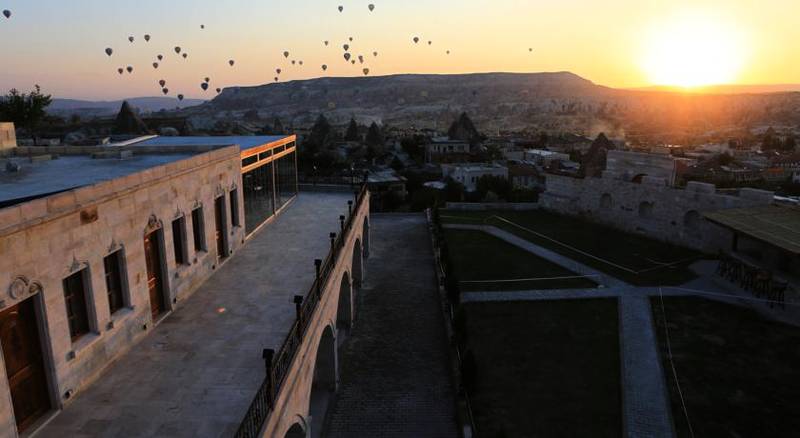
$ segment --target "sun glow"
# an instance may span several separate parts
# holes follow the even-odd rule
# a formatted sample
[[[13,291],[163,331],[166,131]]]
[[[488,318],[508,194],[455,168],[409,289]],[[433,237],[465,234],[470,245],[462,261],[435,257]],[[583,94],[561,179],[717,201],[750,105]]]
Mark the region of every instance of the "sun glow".
[[[651,84],[692,88],[713,85],[728,84],[736,81],[744,62],[745,50],[743,39],[740,31],[723,24],[713,17],[694,15],[684,15],[652,28],[650,36],[643,41],[645,45],[642,66]]]

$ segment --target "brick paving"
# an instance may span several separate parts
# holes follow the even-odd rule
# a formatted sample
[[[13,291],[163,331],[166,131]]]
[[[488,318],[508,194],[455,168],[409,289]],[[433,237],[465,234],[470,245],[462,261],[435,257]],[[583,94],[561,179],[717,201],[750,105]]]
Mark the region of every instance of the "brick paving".
[[[421,215],[374,215],[371,220],[372,246],[363,289],[359,292],[357,320],[350,337],[340,349],[340,384],[336,399],[329,411],[325,437],[457,437],[455,398],[448,366],[447,342],[435,279],[434,264],[425,216]]]

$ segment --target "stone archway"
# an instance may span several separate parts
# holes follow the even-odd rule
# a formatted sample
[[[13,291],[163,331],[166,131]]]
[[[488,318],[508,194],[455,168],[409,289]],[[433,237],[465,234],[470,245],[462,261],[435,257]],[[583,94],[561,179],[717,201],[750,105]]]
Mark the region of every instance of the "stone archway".
[[[303,427],[300,423],[295,423],[286,433],[283,438],[306,438],[307,434]]]
[[[319,342],[315,361],[309,403],[310,427],[310,437],[321,437],[326,414],[336,392],[338,381],[338,363],[336,343],[333,328],[329,325],[324,330]]]
[[[363,265],[363,254],[361,241],[357,239],[355,243],[353,248],[352,259],[352,282],[354,287],[358,289],[362,288],[364,274]]]
[[[337,308],[336,331],[336,335],[338,345],[342,345],[348,336],[352,327],[353,315],[353,290],[348,273],[345,272],[340,283],[340,287],[339,298]]]
[[[370,245],[370,231],[369,218],[365,217],[363,222],[362,231],[362,238],[363,246],[362,250],[363,254],[363,258],[365,259],[369,257]]]

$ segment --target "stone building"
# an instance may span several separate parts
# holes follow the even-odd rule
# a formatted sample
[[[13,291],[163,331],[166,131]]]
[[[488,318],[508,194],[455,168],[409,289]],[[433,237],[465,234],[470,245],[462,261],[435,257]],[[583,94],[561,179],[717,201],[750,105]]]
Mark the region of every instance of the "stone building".
[[[0,261],[0,346],[3,352],[0,369],[0,429],[11,435],[34,430],[52,413],[69,404],[76,394],[88,387],[110,363],[127,352],[244,244],[247,236],[293,199],[297,192],[294,136],[282,137],[147,137],[111,146],[14,148],[0,152]]]
[[[730,231],[706,221],[703,217],[704,212],[736,208],[765,206],[773,203],[774,193],[753,189],[740,189],[736,195],[718,193],[714,184],[691,182],[683,189],[668,187],[664,179],[645,176],[639,183],[616,178],[607,172],[602,178],[577,178],[548,174],[546,178],[546,191],[540,195],[540,204],[543,208],[566,214],[584,217],[628,232],[639,233],[664,241],[704,251],[713,252],[729,248],[731,238]]]
[[[443,173],[445,177],[449,177],[462,184],[467,192],[473,192],[477,190],[477,184],[479,179],[485,176],[493,176],[508,179],[509,175],[508,168],[498,164],[489,164],[471,163],[469,164],[451,164],[442,166]]]

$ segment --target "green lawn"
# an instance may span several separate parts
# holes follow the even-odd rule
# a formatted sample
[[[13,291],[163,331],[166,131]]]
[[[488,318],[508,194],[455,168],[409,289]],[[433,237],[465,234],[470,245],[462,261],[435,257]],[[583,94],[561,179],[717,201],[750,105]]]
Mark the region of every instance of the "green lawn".
[[[475,356],[476,368],[476,384],[469,394],[479,437],[620,437],[622,433],[622,409],[617,299],[588,299],[521,302],[469,303],[463,306],[466,321],[467,343]]]
[[[674,362],[695,437],[787,437],[800,435],[800,382],[798,368],[800,361],[800,328],[768,320],[753,310],[697,297],[666,297],[664,301]],[[684,438],[690,435],[666,352],[665,331],[660,301],[656,297],[652,303],[672,404],[672,409],[677,435]]]
[[[469,212],[442,210],[441,214],[443,223],[487,224],[496,226],[544,247],[583,263],[629,283],[640,286],[680,285],[692,280],[697,276],[687,268],[691,263],[703,255],[695,251],[572,217],[560,215],[539,210],[514,212],[508,211]],[[542,237],[545,236],[606,261],[601,261]],[[498,216],[540,234],[538,235],[493,217]],[[673,266],[663,265],[683,261]]]
[[[450,249],[450,257],[460,281],[503,280],[514,279],[568,277],[579,275],[495,237],[480,231],[462,230],[445,230],[445,237]],[[568,279],[506,282],[498,283],[461,283],[462,291],[486,291],[542,289],[595,288],[597,283],[584,278]]]

